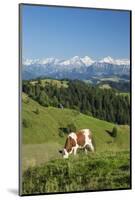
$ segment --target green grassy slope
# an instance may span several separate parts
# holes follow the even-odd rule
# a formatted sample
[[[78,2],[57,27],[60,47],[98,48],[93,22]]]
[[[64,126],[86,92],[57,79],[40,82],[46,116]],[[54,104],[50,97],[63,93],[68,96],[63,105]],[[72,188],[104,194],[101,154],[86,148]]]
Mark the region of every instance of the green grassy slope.
[[[33,194],[55,192],[63,192],[87,190],[98,190],[111,189],[130,188],[130,156],[129,152],[130,144],[130,133],[129,126],[124,125],[118,126],[118,133],[116,138],[111,137],[109,133],[113,130],[114,124],[88,116],[71,109],[62,109],[51,107],[46,108],[41,106],[23,93],[22,98],[22,120],[23,124],[22,129],[22,145],[21,149],[22,167],[23,172],[22,177],[22,194]],[[76,156],[70,155],[69,159],[61,159],[62,157],[58,152],[64,145],[67,135],[60,137],[59,134],[59,128],[67,127],[68,123],[74,123],[77,129],[90,128],[93,133],[96,146],[96,152],[85,155],[83,151],[80,151]]]
[[[24,172],[23,177],[23,182],[22,186],[23,190],[23,194],[36,194],[40,193],[59,192],[79,191],[92,190],[117,189],[123,188],[130,188],[130,170],[129,153],[125,151],[126,152],[114,152],[102,153],[98,154],[98,153],[86,155],[77,155],[76,157],[72,156],[67,160],[60,159],[51,161],[46,164],[39,167],[35,167],[31,168]]]
[[[67,136],[61,137],[59,135],[59,128],[66,127],[68,123],[73,123],[76,125],[77,129],[90,128],[93,133],[94,138],[96,145],[96,152],[109,151],[114,151],[129,150],[129,126],[118,126],[118,134],[116,139],[112,138],[108,133],[108,131],[112,131],[114,124],[91,117],[80,113],[74,110],[68,109],[62,109],[51,107],[46,108],[40,105],[35,101],[23,94],[22,109],[22,120],[27,122],[27,127],[22,126],[22,149],[23,169],[27,169],[30,166],[35,166],[48,161],[55,158],[61,158],[58,152],[58,150],[64,146],[65,140]],[[39,115],[35,113],[36,109],[40,110],[39,111]]]

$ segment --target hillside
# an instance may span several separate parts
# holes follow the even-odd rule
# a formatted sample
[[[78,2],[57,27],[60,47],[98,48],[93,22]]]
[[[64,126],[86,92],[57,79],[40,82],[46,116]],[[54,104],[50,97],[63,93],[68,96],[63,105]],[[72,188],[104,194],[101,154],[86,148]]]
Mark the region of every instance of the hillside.
[[[73,109],[87,115],[92,116],[101,120],[107,121],[112,123],[123,124],[130,124],[130,102],[128,97],[123,95],[116,95],[120,92],[112,89],[102,89],[97,86],[93,86],[82,81],[78,80],[51,80],[45,79],[43,80],[39,80],[23,81],[22,86],[22,91],[30,97],[41,105],[47,107],[57,107],[55,108],[63,107],[69,109]]]
[[[112,138],[109,134],[114,126],[114,124],[101,120],[82,114],[77,111],[69,109],[63,109],[51,107],[43,107],[23,93],[22,98],[23,98],[22,105],[22,116],[23,126],[22,143],[23,143],[22,148],[23,170],[27,169],[30,166],[36,166],[53,159],[60,158],[62,157],[58,154],[58,150],[62,148],[64,144],[66,138],[66,134],[62,138],[59,134],[60,128],[65,128],[70,123],[74,123],[78,130],[84,128],[90,128],[93,133],[96,146],[96,152],[112,151],[116,151],[129,150],[129,145],[130,138],[129,131],[129,126],[125,125],[121,126],[118,126],[118,134],[116,138]]]
[[[88,191],[97,190],[122,189],[126,188],[126,189],[130,188],[130,170],[129,153],[126,151],[122,152],[112,152],[96,154],[92,155],[82,155],[74,157],[70,157],[68,160],[64,159],[54,160],[49,162],[45,165],[38,167],[29,168],[23,175],[23,183],[22,187],[24,195],[34,193],[34,194],[56,192],[63,192],[82,191],[86,190]]]

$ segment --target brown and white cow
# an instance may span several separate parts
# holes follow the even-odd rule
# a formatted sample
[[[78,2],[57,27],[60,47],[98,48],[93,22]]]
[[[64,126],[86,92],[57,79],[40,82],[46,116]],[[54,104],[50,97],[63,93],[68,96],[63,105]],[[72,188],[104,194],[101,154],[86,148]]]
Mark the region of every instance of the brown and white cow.
[[[87,150],[92,149],[90,150],[94,152],[94,147],[92,141],[92,132],[88,129],[83,129],[81,130],[80,130],[76,133],[73,132],[69,134],[66,140],[65,145],[63,150],[59,151],[61,154],[62,152],[63,158],[68,158],[69,154],[70,154],[74,153],[72,154],[76,155],[77,151],[78,148],[85,149],[86,154],[87,152]]]

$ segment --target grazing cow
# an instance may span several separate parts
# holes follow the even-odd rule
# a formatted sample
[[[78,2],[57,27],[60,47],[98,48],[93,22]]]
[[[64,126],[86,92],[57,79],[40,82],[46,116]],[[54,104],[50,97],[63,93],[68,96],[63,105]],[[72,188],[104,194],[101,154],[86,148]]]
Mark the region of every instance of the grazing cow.
[[[80,130],[76,133],[73,132],[69,134],[66,140],[65,144],[64,149],[59,151],[61,154],[62,152],[63,158],[68,158],[69,154],[74,154],[75,156],[78,148],[85,149],[86,154],[88,149],[89,150],[91,149],[94,153],[94,147],[92,143],[92,132],[88,129],[83,129],[81,130]]]

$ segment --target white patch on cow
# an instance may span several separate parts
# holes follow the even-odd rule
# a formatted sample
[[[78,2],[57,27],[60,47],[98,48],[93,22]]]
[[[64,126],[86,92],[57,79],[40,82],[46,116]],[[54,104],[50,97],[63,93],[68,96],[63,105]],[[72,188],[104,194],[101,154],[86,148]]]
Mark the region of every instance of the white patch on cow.
[[[64,147],[63,152],[63,158],[68,158],[68,153],[66,149]]]
[[[88,144],[85,145],[88,145],[90,147],[93,152],[94,152],[94,147],[92,143],[92,141],[93,140],[89,139]]]
[[[90,135],[90,130],[88,129],[84,129],[80,130],[82,131],[84,135]]]
[[[93,147],[92,141],[89,137],[89,136],[91,133],[89,129],[84,129],[82,130],[84,135],[85,135],[85,143],[84,147],[88,145],[91,149],[93,152],[94,150],[94,145]]]
[[[76,145],[77,146],[72,147],[71,151],[67,154],[72,154],[73,151],[74,155],[76,155],[77,147],[78,149],[77,141],[77,137],[76,133],[72,132],[67,136],[70,137],[75,141]]]
[[[72,132],[67,136],[70,137],[73,139],[74,139],[74,140],[77,144],[77,137],[76,133]]]

